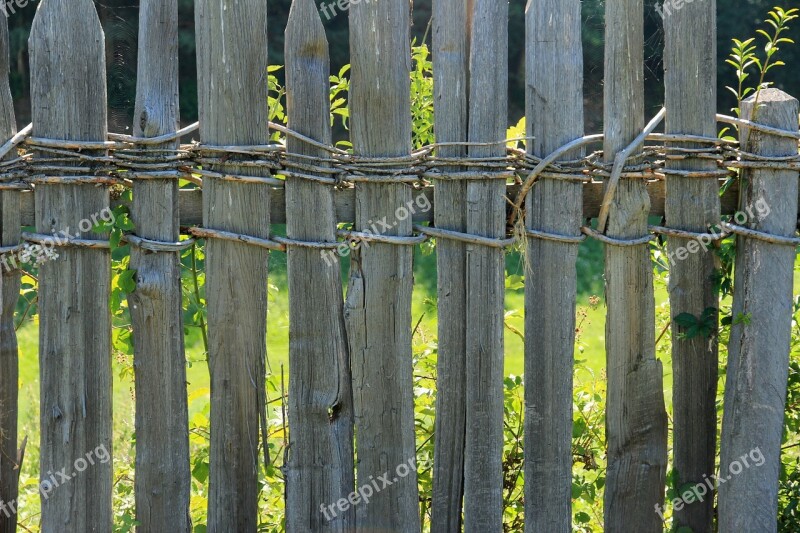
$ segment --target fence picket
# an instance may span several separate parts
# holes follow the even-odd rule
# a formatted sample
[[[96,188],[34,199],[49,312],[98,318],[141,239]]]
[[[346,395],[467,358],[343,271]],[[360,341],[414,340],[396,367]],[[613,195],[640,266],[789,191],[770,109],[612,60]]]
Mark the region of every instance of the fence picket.
[[[682,339],[680,335],[686,331],[676,324],[675,317],[685,312],[700,317],[707,308],[719,309],[714,277],[715,260],[713,248],[690,254],[684,259],[670,262],[670,305],[672,320],[672,337],[674,465],[677,487],[703,482],[703,477],[714,471],[716,450],[716,401],[718,366],[718,349],[717,336]],[[666,132],[714,137],[717,133],[715,115],[717,99],[716,58],[716,0],[711,0],[687,5],[665,18],[665,60]],[[708,178],[688,178],[666,174],[666,224],[671,227],[702,233],[720,221],[719,185],[715,176]],[[693,531],[710,531],[713,519],[714,497],[708,497],[701,501],[695,501],[675,510],[675,525],[689,527]],[[669,162],[669,168],[681,170],[716,170],[716,162],[700,159]],[[675,257],[684,257],[679,250],[687,246],[691,240],[671,236],[668,240],[669,251],[676,253]],[[702,146],[683,143],[683,147],[698,148]]]
[[[630,246],[606,245],[605,265],[607,309],[606,346],[608,381],[607,418],[608,467],[605,498],[605,530],[611,533],[624,531],[661,532],[663,525],[653,506],[663,504],[667,457],[667,421],[663,393],[663,372],[661,362],[655,358],[655,310],[652,269],[649,244]],[[604,123],[606,132],[604,147],[606,162],[613,162],[617,153],[622,150],[642,132],[644,124],[644,91],[643,0],[607,0],[606,7],[605,85]],[[648,234],[648,216],[650,204],[644,180],[622,179],[610,206],[607,235],[617,239],[635,239]]]
[[[260,425],[265,406],[264,388],[265,384],[268,253],[265,249],[238,242],[211,238],[206,244],[206,288],[211,396],[210,484],[208,502],[208,530],[215,533],[255,531],[257,526],[258,474]],[[267,3],[262,1],[198,0],[195,5],[198,69],[198,101],[202,143],[219,146],[267,144],[269,140],[268,109]],[[203,185],[204,223],[205,227],[266,239],[270,233],[270,185],[262,183],[242,183],[206,178]],[[212,170],[242,175],[265,175],[265,170],[237,165],[235,155],[211,166]]]
[[[446,533],[456,533],[461,530],[464,475],[464,456],[466,413],[466,245],[460,241],[443,239],[437,242],[437,295],[438,327],[437,388],[431,520],[431,530]],[[441,143],[467,142],[467,124],[469,49],[469,12],[473,3],[463,0],[433,0],[433,41],[434,111],[436,140]],[[439,208],[435,210],[434,224],[438,228],[461,232],[466,232],[466,182],[458,180],[441,179],[435,182]],[[466,146],[441,146],[436,154],[442,157],[466,157]],[[463,168],[453,167],[452,172],[459,172]]]
[[[5,254],[0,262],[0,352],[0,434],[0,502],[16,502],[20,469],[18,463],[17,444],[18,432],[19,356],[14,316],[21,285],[21,269],[9,256]],[[9,43],[8,22],[6,17],[0,17],[0,86],[0,139],[10,139],[17,131],[13,104],[9,81]],[[8,189],[0,191],[0,246],[11,247],[19,245],[21,236],[21,191]],[[0,533],[16,532],[17,512],[0,513]],[[12,152],[6,159],[14,159],[18,155]]]
[[[503,443],[503,399],[505,256],[503,248],[468,245],[466,253],[467,306],[466,373],[466,436],[464,492],[464,529],[468,533],[502,530],[503,501],[502,457]],[[475,0],[471,20],[469,111],[469,141],[475,143],[496,143],[505,139],[507,123],[508,39],[508,2],[495,0]],[[505,239],[506,205],[504,195],[505,183],[499,179],[468,181],[465,207],[467,233],[498,239]],[[470,157],[495,157],[505,155],[506,145],[501,142],[490,146],[469,146]]]
[[[719,492],[719,531],[777,531],[777,511],[781,452],[794,304],[792,295],[796,244],[776,244],[738,235],[732,316],[735,320],[731,326],[720,453]],[[747,216],[745,227],[777,236],[794,237],[796,232],[798,205],[798,171],[758,169],[745,172],[742,179],[747,185],[743,192],[741,209]],[[742,102],[742,116],[766,126],[797,132],[800,107],[796,99],[777,89],[766,89]],[[797,139],[773,136],[741,127],[740,136],[743,151],[761,156],[797,156]],[[739,473],[732,467],[738,463]]]
[[[352,531],[355,527],[355,508],[349,507],[344,510],[331,506],[354,491],[353,406],[350,364],[344,325],[340,256],[330,251],[290,245],[287,250],[287,262],[290,309],[289,447],[286,468],[286,531]],[[290,129],[327,145],[331,144],[328,41],[313,0],[293,0],[285,36],[287,111]],[[290,239],[336,243],[336,221],[332,186],[291,177],[286,181],[287,235]],[[324,158],[329,154],[290,135],[287,139],[287,153]]]
[[[353,389],[356,426],[357,485],[368,484],[371,476],[395,475],[395,469],[416,457],[414,422],[411,339],[412,250],[409,246],[372,242],[355,250],[351,257],[351,268],[345,308],[345,316],[353,373]],[[409,4],[404,0],[353,3],[350,8],[351,85],[350,92],[351,137],[354,153],[360,156],[408,156],[411,151]],[[368,505],[361,502],[356,509],[357,529],[380,529],[408,532],[420,531],[417,478],[415,471],[375,495]],[[408,205],[412,199],[411,188],[405,183],[360,183],[356,185],[355,228],[372,232],[378,220],[393,226],[381,234],[396,236],[411,235],[412,218],[396,216],[397,210]]]
[[[186,382],[186,367],[183,332],[180,252],[152,253],[132,245],[130,265],[136,271],[137,287],[128,297],[133,331],[134,363],[136,394],[136,468],[135,482],[136,514],[139,532],[188,532],[191,528],[189,509],[191,483]],[[136,108],[133,129],[135,137],[156,137],[177,131],[179,119],[178,83],[178,9],[176,0],[141,0],[140,10]],[[151,240],[175,243],[180,237],[177,179],[134,179],[132,217],[137,236]],[[164,149],[167,156],[179,146],[178,140],[161,145],[148,145],[147,150]]]
[[[576,314],[578,244],[528,237],[527,242],[525,325],[525,466],[525,530],[530,533],[542,531],[571,532],[572,471],[573,373]],[[539,157],[545,157],[570,141],[584,136],[583,79],[580,2],[576,0],[537,0],[528,4],[526,12],[527,135],[534,138],[528,141],[528,152]],[[528,197],[526,219],[528,228],[557,235],[579,237],[583,211],[583,182],[545,179],[534,186]],[[565,160],[581,158],[583,152],[565,154]]]
[[[66,483],[55,476],[56,472],[74,473],[73,462],[103,445],[110,454],[112,434],[111,328],[109,303],[110,283],[110,255],[107,249],[92,249],[67,246],[56,249],[59,258],[41,264],[39,277],[41,429],[40,479],[43,485],[41,528],[43,532],[71,531],[110,531],[112,527],[112,462],[97,462]],[[31,91],[33,135],[44,138],[87,141],[105,141],[107,133],[104,37],[92,0],[43,0],[36,13],[30,37]],[[81,223],[109,207],[109,194],[106,188],[91,184],[39,184],[35,191],[37,232],[47,234],[66,232],[86,240],[104,240],[106,236],[94,233]]]

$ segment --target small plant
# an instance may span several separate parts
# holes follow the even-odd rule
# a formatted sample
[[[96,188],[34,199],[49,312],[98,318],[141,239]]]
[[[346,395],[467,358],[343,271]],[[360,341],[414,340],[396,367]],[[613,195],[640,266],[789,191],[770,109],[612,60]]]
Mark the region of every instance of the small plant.
[[[764,23],[770,26],[773,30],[772,34],[763,29],[758,29],[757,33],[765,38],[764,55],[762,59],[756,52],[755,37],[742,41],[737,39],[733,39],[734,46],[729,57],[726,62],[735,68],[738,82],[737,88],[727,87],[737,98],[737,107],[733,109],[737,116],[741,116],[741,102],[755,91],[757,104],[760,91],[772,84],[766,81],[766,75],[772,69],[786,64],[776,58],[782,44],[795,44],[791,38],[781,36],[789,29],[788,23],[800,16],[800,9],[795,8],[786,10],[780,7],[774,7],[769,13]],[[760,79],[755,87],[745,85],[747,80],[754,66]],[[750,121],[755,117],[749,117]]]

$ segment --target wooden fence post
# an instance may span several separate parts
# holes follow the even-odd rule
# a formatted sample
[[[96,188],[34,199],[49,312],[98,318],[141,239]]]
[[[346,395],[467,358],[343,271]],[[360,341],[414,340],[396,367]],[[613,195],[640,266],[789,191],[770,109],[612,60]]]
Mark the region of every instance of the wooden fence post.
[[[258,511],[259,427],[265,403],[264,393],[265,381],[268,253],[266,249],[238,242],[213,238],[206,244],[206,280],[211,398],[210,484],[208,502],[208,531],[212,533],[256,531]],[[267,3],[255,0],[198,0],[195,5],[198,67],[198,102],[202,142],[208,146],[263,145],[269,142],[268,109]],[[243,183],[207,177],[203,183],[204,227],[266,239],[270,232],[270,185],[266,183]],[[240,175],[264,175],[263,169],[239,166],[234,155],[221,164],[211,165],[214,170]]]
[[[112,461],[96,461],[83,472],[76,472],[73,462],[102,447],[110,454],[112,444],[111,329],[109,304],[110,282],[110,255],[107,249],[67,246],[56,249],[59,257],[41,264],[39,280],[41,427],[41,474],[42,531],[110,531],[112,527]],[[43,0],[36,13],[30,37],[31,93],[33,136],[52,139],[104,142],[107,136],[104,37],[93,3],[89,0]],[[107,236],[92,233],[85,222],[109,207],[108,189],[96,184],[69,183],[38,184],[35,193],[37,231],[42,234],[64,234],[88,240],[105,240]],[[56,475],[60,471],[74,477],[67,482]]]
[[[143,532],[158,531],[188,532],[191,528],[189,506],[191,485],[181,283],[179,251],[153,253],[131,244],[131,268],[136,270],[136,290],[129,295],[133,334],[136,395],[136,460],[135,493],[138,530]],[[177,131],[179,123],[178,74],[178,12],[176,0],[141,0],[140,10],[137,91],[133,130],[135,137],[156,137]],[[178,195],[178,179],[151,179],[134,180],[132,217],[138,237],[161,242],[175,243],[180,237]],[[172,156],[180,141],[176,140],[160,145],[142,145],[150,155]]]
[[[467,245],[466,258],[467,301],[466,378],[466,436],[464,490],[464,526],[466,533],[473,533],[502,530],[503,502],[502,454],[503,446],[504,295],[505,253],[504,248],[479,245]],[[504,140],[507,132],[508,28],[508,3],[504,0],[475,0],[471,21],[469,109],[469,141],[475,143],[497,143],[490,146],[469,146],[470,157],[503,157],[506,151]],[[467,233],[503,240],[506,232],[505,182],[499,179],[469,181],[466,188]]]
[[[663,504],[667,457],[667,420],[663,395],[663,372],[661,362],[655,358],[655,317],[652,267],[648,244],[629,246],[607,244],[605,269],[607,306],[606,343],[608,382],[607,415],[608,468],[605,497],[605,530],[610,533],[627,531],[662,532],[663,526],[654,506]],[[643,44],[643,0],[608,0],[606,4],[605,99],[604,114],[605,134],[604,153],[608,163],[641,133],[644,127]],[[610,205],[607,236],[623,240],[636,239],[648,235],[648,217],[650,205],[645,183],[641,180],[623,178]]]
[[[670,260],[669,290],[672,325],[674,460],[677,487],[703,482],[703,477],[714,471],[716,450],[716,400],[718,369],[718,336],[687,339],[679,337],[686,330],[675,323],[675,317],[685,312],[700,317],[706,309],[714,309],[716,323],[719,304],[713,274],[715,269],[713,248],[701,248],[682,259]],[[717,98],[716,61],[716,0],[709,0],[686,5],[683,9],[675,10],[664,19],[666,46],[665,52],[666,133],[699,135],[714,138],[716,134],[715,114]],[[716,162],[708,159],[689,158],[681,161],[667,160],[666,177],[666,220],[669,227],[705,234],[709,227],[719,222],[720,208],[718,177],[712,172],[717,169]],[[708,532],[712,528],[714,497],[710,495],[702,501],[696,500],[674,510],[675,527],[685,526],[696,532]],[[691,239],[669,236],[669,257],[684,257],[682,248],[692,249]],[[670,175],[669,170],[712,171],[708,178],[695,178]],[[698,148],[702,145],[682,143],[683,147]]]
[[[573,378],[577,285],[576,265],[583,211],[583,182],[543,179],[531,189],[527,205],[526,221],[529,229],[575,239],[573,243],[527,237],[527,251],[525,331],[525,469],[525,530],[530,533],[543,531],[556,532],[571,532],[572,468]],[[584,126],[583,94],[583,62],[581,36],[581,9],[579,0],[534,0],[528,4],[526,12],[526,119],[529,154],[545,157],[568,142],[583,136]],[[577,159],[583,154],[579,152],[566,155],[564,159]]]
[[[356,249],[352,257],[345,312],[352,367],[358,465],[357,485],[368,484],[371,476],[395,475],[395,469],[415,457],[411,337],[412,251],[409,246],[371,242]],[[410,9],[407,0],[387,0],[380,2],[352,3],[350,9],[350,45],[352,72],[350,92],[351,136],[355,155],[368,157],[409,156],[411,148],[410,83]],[[368,505],[361,503],[356,508],[358,530],[379,529],[409,532],[420,531],[417,474],[413,472],[374,495]],[[395,214],[412,200],[411,189],[407,184],[358,183],[356,187],[356,230],[367,231],[380,219],[392,226],[384,234],[399,236],[412,234],[412,217],[399,217]]]
[[[780,244],[740,235],[737,239],[734,287],[733,319],[730,336],[722,431],[719,482],[719,531],[777,531],[778,483],[791,334],[793,276],[796,244]],[[733,220],[737,225],[780,237],[794,237],[797,222],[798,200],[798,172],[794,170],[755,169],[744,172],[741,211]],[[741,106],[742,116],[764,125],[797,133],[798,127],[798,101],[780,90],[766,89],[744,101]],[[761,156],[776,157],[797,155],[797,140],[742,128],[743,150]]]
[[[461,531],[464,472],[464,456],[466,411],[466,245],[458,240],[440,239],[436,247],[438,281],[437,288],[438,332],[437,383],[431,530],[444,533],[457,533]],[[469,13],[471,2],[463,0],[433,0],[433,56],[435,133],[437,142],[467,142],[467,98],[469,58]],[[466,181],[442,179],[435,182],[438,207],[434,212],[436,228],[460,232],[466,232]],[[440,147],[436,155],[443,157],[466,157],[466,145]],[[463,169],[449,167],[453,173]]]
[[[16,305],[19,299],[21,272],[13,258],[13,254],[3,254],[0,258],[0,313],[0,391],[0,501],[7,503],[16,503],[18,492],[19,470],[17,448],[17,439],[19,356],[14,320]],[[0,139],[10,139],[17,131],[12,97],[9,84],[9,45],[8,22],[6,17],[0,17],[0,86]],[[21,231],[20,190],[9,189],[0,191],[0,247],[13,247],[20,243]],[[0,516],[0,533],[16,532],[17,512],[2,512]],[[18,156],[13,149],[6,159],[14,159]]]
[[[352,531],[355,527],[355,509],[350,507],[345,510],[329,506],[350,495],[354,489],[352,385],[344,322],[340,261],[338,256],[321,249],[289,245],[287,252],[290,311],[289,445],[286,468],[286,531]],[[328,44],[323,26],[313,0],[293,0],[285,35],[286,86],[289,128],[326,145],[331,145]],[[287,234],[290,239],[336,243],[336,226],[332,185],[299,178],[288,178],[286,182]],[[325,159],[329,154],[324,150],[289,136],[287,140],[287,153]]]

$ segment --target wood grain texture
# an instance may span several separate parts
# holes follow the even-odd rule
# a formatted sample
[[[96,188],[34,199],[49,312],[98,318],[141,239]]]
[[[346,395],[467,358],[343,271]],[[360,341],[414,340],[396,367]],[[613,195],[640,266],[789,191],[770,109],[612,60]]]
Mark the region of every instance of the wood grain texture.
[[[208,503],[208,532],[255,532],[257,524],[260,419],[265,405],[264,390],[265,381],[268,251],[242,243],[211,239],[206,244],[206,286],[211,387],[211,422],[210,483]],[[198,96],[201,142],[214,145],[259,145],[268,143],[267,24],[267,2],[253,0],[198,0],[195,6],[198,64]],[[269,185],[251,183],[243,184],[211,179],[205,181],[203,196],[204,226],[266,239],[270,234]],[[236,166],[232,157],[228,163],[212,168],[233,173],[265,175],[268,171]]]
[[[464,531],[473,533],[502,530],[503,500],[502,496],[503,402],[504,295],[505,253],[503,249],[472,245],[466,245],[467,316],[466,363],[466,431],[464,497]],[[505,140],[507,122],[508,42],[508,3],[504,0],[475,0],[472,15],[470,60],[469,141],[489,143]],[[505,184],[499,180],[480,180],[467,183],[466,204],[467,233],[493,238],[505,238]],[[504,143],[491,146],[471,146],[468,154],[473,157],[501,157],[505,152]]]
[[[674,468],[677,475],[676,487],[703,483],[704,477],[714,471],[716,448],[716,401],[718,366],[718,339],[700,336],[690,339],[680,339],[685,329],[676,324],[675,317],[683,313],[689,313],[699,318],[707,308],[719,309],[717,292],[714,285],[714,252],[712,247],[688,255],[685,259],[670,261],[669,291],[672,326]],[[665,17],[665,40],[666,133],[699,135],[713,137],[717,127],[715,116],[717,97],[716,62],[716,0],[691,3]],[[667,176],[666,181],[666,224],[671,227],[703,233],[720,220],[719,188],[715,178],[702,179]],[[675,525],[700,533],[712,531],[714,498],[709,495],[703,502],[697,500],[675,511]],[[669,161],[669,168],[684,170],[712,170],[717,168],[715,162],[706,160]],[[690,244],[690,240],[673,237],[668,239],[668,250],[674,253]],[[682,143],[683,147],[696,148],[701,146]]]
[[[398,466],[415,457],[411,337],[412,247],[374,243],[357,249],[351,257],[351,268],[345,308],[345,314],[353,377],[358,486],[368,484],[370,479],[387,474],[392,479]],[[352,3],[350,9],[350,47],[352,71],[350,93],[351,139],[355,154],[369,156],[406,156],[411,150],[410,82],[410,6],[407,0],[387,0],[380,2]],[[420,531],[417,478],[416,473],[412,473],[376,494],[367,505],[362,502],[356,507],[357,530]],[[355,186],[355,225],[357,230],[368,230],[381,219],[391,226],[384,234],[410,235],[412,219],[397,216],[397,211],[413,199],[409,185],[362,183]]]
[[[6,264],[0,264],[0,346],[0,500],[4,502],[17,502],[20,465],[17,460],[17,439],[19,355],[14,319],[15,308],[19,299],[21,272],[10,261]],[[17,131],[12,98],[9,83],[9,42],[8,23],[6,17],[0,17],[0,139],[10,139]],[[0,246],[12,246],[19,244],[21,235],[21,192],[8,190],[0,192]],[[4,512],[0,513],[0,533],[12,533],[16,530],[17,512]],[[17,157],[13,150],[6,159]]]
[[[440,239],[436,247],[437,268],[438,349],[436,409],[431,524],[431,531],[455,533],[461,530],[462,513],[466,411],[466,244],[454,240]],[[469,13],[472,3],[467,0],[433,0],[432,52],[433,56],[435,134],[438,142],[466,142],[468,137],[468,115]],[[437,180],[434,185],[441,208],[435,212],[434,225],[438,228],[462,232],[466,231],[466,182],[455,180]],[[443,157],[466,157],[466,146],[444,146],[437,153]]]
[[[525,531],[571,532],[572,468],[572,397],[577,287],[577,245],[528,238],[525,303],[525,459]],[[583,60],[581,37],[581,9],[579,0],[530,0],[526,10],[526,112],[527,135],[536,138],[528,143],[530,154],[543,158],[570,141],[583,136],[584,124],[583,97]],[[583,210],[582,198],[583,186],[579,183],[545,179],[533,186],[527,202],[526,222],[528,228],[563,235],[579,236]],[[580,152],[566,155],[566,159],[576,159],[584,154]]]
[[[189,509],[191,483],[186,382],[186,367],[183,332],[180,257],[179,252],[151,253],[132,246],[130,266],[136,271],[136,290],[128,296],[133,329],[134,364],[136,393],[136,466],[135,486],[136,514],[139,532],[188,532],[191,528]],[[178,12],[176,0],[142,0],[140,6],[137,90],[133,129],[135,137],[155,137],[177,131],[179,122],[178,75]],[[134,181],[132,215],[137,236],[173,243],[180,238],[177,180],[147,180]],[[177,142],[148,148],[177,149]]]
[[[734,322],[730,334],[721,442],[719,501],[719,531],[777,532],[778,487],[781,447],[790,349],[793,306],[793,273],[796,247],[768,243],[738,236],[734,284],[733,317],[748,317]],[[744,173],[741,210],[748,215],[747,227],[779,236],[794,236],[797,222],[798,171],[755,170]],[[742,103],[742,117],[754,117],[755,122],[785,130],[797,131],[799,106],[796,99],[777,89],[767,89],[760,93],[757,104],[753,95]],[[743,129],[740,133],[746,151],[765,156],[788,156],[797,154],[797,141]]]
[[[353,531],[355,527],[355,509],[351,507],[343,512],[337,507],[327,507],[354,492],[353,413],[350,365],[344,321],[340,258],[334,254],[323,255],[316,249],[289,247],[287,254],[288,287],[290,296],[289,313],[289,441],[288,459],[284,469],[286,476],[286,527],[289,532],[322,531]],[[328,41],[313,0],[293,0],[285,35],[287,105],[289,128],[325,144],[331,144]],[[287,236],[293,239],[321,242],[336,242],[336,222],[332,186],[301,179],[288,179],[286,185]],[[324,158],[327,154],[322,150],[289,136],[287,140],[287,152]]]
[[[51,480],[51,473],[63,472],[71,476],[75,460],[103,445],[110,454],[112,446],[112,397],[109,293],[110,289],[110,256],[107,250],[64,248],[58,250],[59,258],[42,264],[39,277],[41,442],[40,470],[41,481]],[[69,140],[104,141],[107,133],[104,37],[93,3],[89,0],[43,0],[36,13],[30,36],[31,94],[33,134],[38,137]],[[96,462],[68,482],[57,485],[42,498],[42,532],[80,531],[106,532],[112,529],[112,462]],[[79,230],[79,222],[99,213],[109,205],[108,190],[92,185],[41,185],[36,188],[36,227],[39,234],[66,231],[77,237],[90,240],[105,240],[108,236]]]
[[[663,505],[667,457],[667,419],[664,402],[662,363],[655,358],[655,321],[653,279],[649,245],[627,247],[606,246],[605,265],[607,311],[606,340],[608,387],[606,426],[608,451],[608,468],[604,506],[605,531],[610,533],[632,531],[661,532],[663,527],[654,505]],[[606,162],[613,162],[615,154],[625,148],[644,129],[643,42],[643,0],[609,0],[606,4],[605,90],[604,118]],[[646,235],[650,204],[645,184],[638,180],[621,180],[609,212],[607,236],[619,238],[636,238]]]

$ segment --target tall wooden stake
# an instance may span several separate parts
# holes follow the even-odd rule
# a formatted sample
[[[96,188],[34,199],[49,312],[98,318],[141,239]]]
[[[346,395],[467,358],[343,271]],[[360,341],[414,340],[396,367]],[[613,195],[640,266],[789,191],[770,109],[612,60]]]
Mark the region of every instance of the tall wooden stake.
[[[437,242],[438,308],[438,347],[436,411],[431,530],[446,533],[456,533],[461,530],[464,475],[464,456],[466,413],[466,245],[460,241],[442,239]],[[433,0],[433,39],[435,133],[438,142],[465,142],[467,138],[469,38],[469,10],[472,4],[464,0]],[[435,183],[437,204],[434,223],[437,228],[461,232],[466,231],[466,181],[442,179]],[[467,151],[465,146],[442,146],[437,155],[444,157],[465,157]]]
[[[268,251],[239,242],[211,239],[206,246],[206,284],[211,392],[210,484],[208,502],[208,532],[251,532],[256,530],[258,510],[259,419],[265,404],[264,392],[266,340]],[[201,142],[212,145],[263,145],[269,142],[268,109],[267,3],[262,1],[198,0],[195,7],[198,63],[198,98]],[[269,185],[206,179],[203,186],[204,226],[265,239],[270,234]],[[236,174],[264,174],[262,170],[237,166],[232,158],[214,168]]]
[[[722,428],[719,485],[719,531],[777,532],[778,486],[792,323],[795,246],[771,243],[740,236],[737,240],[733,309],[734,322],[730,335]],[[757,169],[744,173],[741,210],[747,221],[733,220],[750,228],[773,235],[791,237],[795,234],[798,206],[798,171]],[[742,116],[767,126],[797,133],[799,105],[796,99],[777,89],[767,89],[741,103]],[[762,156],[797,156],[797,140],[786,137],[779,137],[743,128],[739,135],[744,141],[743,150]]]
[[[352,386],[344,322],[340,262],[337,255],[329,254],[323,257],[318,249],[289,246],[288,251],[288,279],[290,299],[290,347],[289,416],[290,440],[286,470],[287,531],[352,531],[355,527],[355,510],[351,506],[344,510],[329,506],[348,496],[354,489]],[[290,129],[326,144],[331,144],[328,42],[314,2],[310,0],[294,0],[290,11],[285,40],[287,107]],[[291,178],[286,182],[287,230],[288,238],[318,242],[336,242],[336,217],[331,185]],[[329,154],[290,135],[287,139],[287,153],[324,158]]]
[[[0,264],[0,347],[0,440],[0,500],[7,503],[17,501],[20,466],[17,460],[17,428],[18,406],[19,356],[14,320],[16,305],[19,299],[21,271],[8,255]],[[9,84],[9,45],[8,22],[6,17],[0,17],[0,139],[9,139],[17,132],[12,97]],[[21,234],[20,191],[4,190],[0,192],[0,247],[19,245]],[[16,532],[17,512],[2,512],[0,516],[0,533]],[[13,150],[6,158],[11,159],[18,157]]]
[[[718,337],[682,339],[683,328],[676,324],[675,317],[685,312],[700,317],[706,309],[719,307],[713,276],[715,267],[713,248],[703,248],[685,257],[679,250],[694,241],[670,236],[668,243],[670,254],[670,304],[672,323],[674,462],[678,487],[704,482],[703,478],[714,471],[716,448],[716,403],[718,360]],[[716,0],[709,0],[685,5],[683,9],[674,11],[664,19],[666,44],[665,54],[666,132],[716,137]],[[709,225],[717,224],[720,216],[719,186],[716,177],[701,179],[666,175],[666,222],[671,227],[701,233],[707,232]],[[712,527],[714,498],[710,495],[702,501],[696,500],[674,511],[675,527],[687,527],[696,532],[710,532]],[[681,170],[715,170],[717,162],[698,159],[688,159],[683,161],[668,161],[669,168]]]
[[[667,421],[663,393],[663,372],[661,362],[655,358],[655,321],[653,277],[649,245],[607,246],[605,271],[607,307],[606,341],[608,384],[607,415],[608,468],[605,497],[605,530],[610,533],[629,531],[662,532],[663,526],[654,506],[663,504],[667,457]],[[606,4],[605,101],[604,112],[606,161],[613,162],[615,155],[635,139],[644,128],[643,41],[643,0],[608,0]],[[619,239],[633,239],[647,235],[650,203],[643,180],[621,180],[610,208],[607,235]]]
[[[503,495],[502,468],[503,431],[504,295],[505,254],[503,249],[478,245],[468,245],[466,253],[467,308],[466,371],[466,422],[464,526],[467,533],[502,530]],[[508,35],[508,3],[504,0],[475,0],[472,16],[470,60],[469,142],[495,143],[505,139],[507,123]],[[471,181],[467,184],[466,215],[467,233],[501,240],[505,237],[505,184],[501,179]],[[493,157],[506,155],[503,142],[489,146],[471,146],[468,154],[473,157]]]
[[[133,331],[136,395],[136,465],[135,488],[138,529],[143,532],[158,531],[188,532],[191,528],[189,505],[191,484],[181,284],[179,252],[153,253],[131,246],[131,268],[136,270],[137,285],[129,300]],[[178,73],[178,9],[176,0],[142,0],[140,9],[137,93],[133,130],[136,137],[155,137],[177,131],[179,123]],[[138,237],[165,242],[175,242],[180,238],[178,192],[178,181],[174,179],[143,179],[134,181],[132,217]],[[162,145],[147,146],[149,150],[164,149],[166,156],[179,145],[178,140]]]
[[[395,476],[395,469],[415,457],[411,337],[412,249],[407,246],[370,242],[356,251],[352,258],[345,312],[352,365],[358,465],[357,478],[359,486],[369,483],[370,476]],[[355,154],[362,156],[408,156],[411,150],[410,85],[410,6],[406,0],[388,0],[381,2],[354,2],[350,8],[350,44],[352,71],[350,99],[351,137]],[[358,530],[381,529],[406,532],[420,531],[417,479],[415,471],[376,494],[367,505],[363,501],[356,508]],[[404,184],[356,184],[356,229],[367,230],[383,217],[393,227],[384,233],[390,235],[410,235],[412,228],[411,217],[398,218],[395,213],[412,199],[411,188]]]
[[[39,282],[41,439],[40,476],[46,490],[42,491],[42,531],[110,531],[112,527],[112,461],[98,462],[78,474],[74,469],[74,461],[103,446],[110,455],[112,432],[111,329],[109,304],[110,282],[110,255],[108,250],[65,247],[57,249],[59,257],[41,265]],[[31,99],[34,136],[55,139],[91,141],[105,141],[107,136],[104,37],[92,0],[43,0],[38,8],[30,34]],[[109,207],[108,189],[91,184],[40,184],[35,191],[37,232],[45,234],[67,232],[86,240],[105,240],[107,236],[80,230],[82,220],[89,220]],[[76,474],[70,481],[56,486],[50,476],[63,471]]]
[[[530,533],[542,531],[571,532],[572,468],[572,398],[577,286],[577,244],[530,238],[527,242],[525,356],[525,466],[525,529]],[[583,136],[584,126],[583,99],[583,68],[581,34],[581,9],[579,0],[534,0],[528,4],[526,12],[527,135],[535,138],[527,143],[531,154],[544,157],[570,141]],[[565,236],[581,236],[583,183],[544,179],[533,187],[527,203],[526,225],[532,229]],[[573,153],[564,159],[577,159],[582,153]]]

